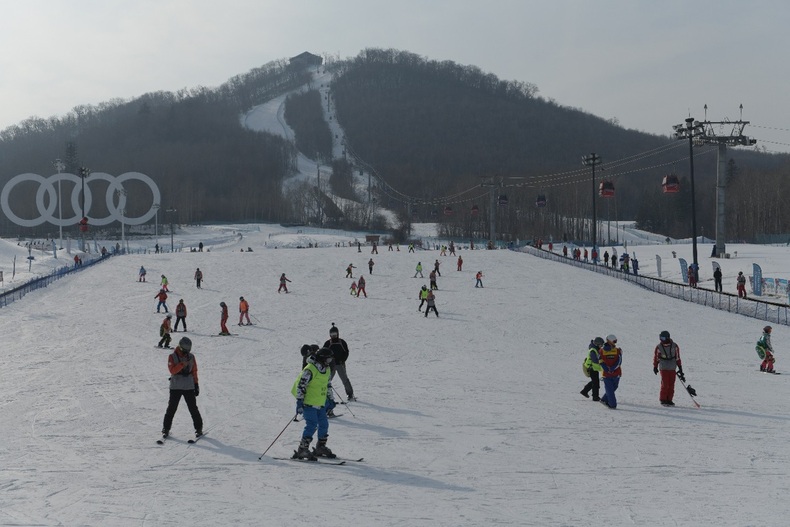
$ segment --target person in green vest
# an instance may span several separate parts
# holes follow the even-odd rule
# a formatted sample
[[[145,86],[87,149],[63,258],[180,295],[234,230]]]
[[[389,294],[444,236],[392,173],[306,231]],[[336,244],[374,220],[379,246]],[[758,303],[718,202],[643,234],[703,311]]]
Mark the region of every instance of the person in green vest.
[[[422,306],[426,303],[429,291],[426,285],[423,285],[419,292],[420,305],[418,307],[418,311],[422,312]]]
[[[294,453],[293,458],[315,461],[320,457],[335,458],[336,456],[327,446],[329,424],[326,411],[333,409],[335,404],[332,394],[330,378],[330,364],[333,358],[333,351],[324,346],[307,359],[306,365],[292,386],[292,393],[296,398],[296,415],[303,415],[305,425],[299,447]],[[318,434],[318,443],[312,452],[309,448],[316,430]]]
[[[756,350],[759,357],[763,360],[760,366],[760,371],[771,373],[774,373],[774,362],[775,362],[771,340],[772,326],[765,326],[763,329],[763,333],[756,345]]]
[[[603,369],[600,363],[600,349],[605,343],[602,337],[597,337],[591,341],[588,350],[587,355],[583,363],[583,370],[590,380],[580,392],[585,398],[589,398],[589,392],[592,391],[592,401],[600,401],[599,392],[600,383],[599,376]]]

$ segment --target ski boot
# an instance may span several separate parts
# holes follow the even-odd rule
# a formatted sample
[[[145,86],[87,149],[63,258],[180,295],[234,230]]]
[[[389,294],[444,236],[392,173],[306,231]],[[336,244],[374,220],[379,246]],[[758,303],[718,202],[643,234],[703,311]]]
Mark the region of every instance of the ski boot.
[[[195,432],[195,437],[198,438],[204,435],[202,429],[197,429]]]
[[[165,428],[162,429],[162,434],[163,438],[167,438],[169,435],[169,430]]]
[[[335,458],[337,457],[326,445],[328,438],[324,437],[319,439],[316,446],[312,452],[314,456],[318,457]]]
[[[303,459],[311,461],[317,461],[316,456],[310,451],[309,447],[312,440],[312,436],[308,438],[302,438],[298,450],[294,451],[293,459]]]

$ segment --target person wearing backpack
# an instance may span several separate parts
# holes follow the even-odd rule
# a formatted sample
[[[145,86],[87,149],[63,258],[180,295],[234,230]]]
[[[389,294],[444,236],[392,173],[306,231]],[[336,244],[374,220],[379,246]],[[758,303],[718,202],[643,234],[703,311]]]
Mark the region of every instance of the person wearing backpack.
[[[599,392],[600,383],[599,379],[599,375],[603,368],[600,363],[600,348],[604,345],[604,341],[602,337],[597,337],[589,343],[587,354],[583,362],[583,368],[585,375],[591,379],[580,392],[585,398],[589,398],[589,392],[592,391],[592,401],[600,401]]]
[[[759,357],[763,360],[760,366],[760,371],[770,373],[774,373],[774,362],[775,362],[771,340],[772,326],[765,326],[763,329],[763,333],[756,346],[756,350]]]

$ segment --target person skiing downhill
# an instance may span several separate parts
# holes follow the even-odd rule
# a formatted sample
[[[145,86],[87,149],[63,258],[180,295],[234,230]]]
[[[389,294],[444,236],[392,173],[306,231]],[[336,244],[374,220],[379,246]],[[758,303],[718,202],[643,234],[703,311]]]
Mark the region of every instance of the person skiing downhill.
[[[356,296],[357,292],[357,285],[355,281],[352,281],[352,283],[349,289],[350,289],[350,295],[352,296]]]
[[[586,356],[583,365],[586,373],[591,379],[580,392],[585,398],[589,397],[589,392],[592,391],[592,401],[600,401],[599,392],[600,384],[599,375],[604,370],[600,363],[599,356],[601,349],[605,342],[602,337],[597,337],[590,342]]]
[[[359,298],[360,294],[364,294],[365,298],[367,298],[366,289],[365,290],[366,284],[366,280],[365,282],[364,276],[360,276],[357,282],[357,291],[356,296]]]
[[[422,307],[427,300],[428,295],[429,291],[426,285],[423,285],[418,294],[418,298],[420,299],[420,303],[418,307],[418,311],[422,312]]]
[[[326,445],[328,440],[329,424],[327,412],[333,409],[335,404],[332,394],[330,366],[333,360],[333,351],[325,347],[306,358],[306,365],[294,383],[291,391],[296,399],[296,415],[303,415],[305,425],[300,443],[293,456],[294,459],[304,459],[314,461],[319,457],[335,458],[336,456]],[[316,430],[318,434],[318,441],[312,453],[309,448]]]
[[[415,279],[417,276],[417,274],[424,278],[422,271],[423,268],[422,267],[421,262],[418,262],[418,263],[415,269],[416,269],[416,271],[414,277]]]
[[[660,403],[665,406],[674,406],[673,398],[674,394],[675,378],[678,377],[685,383],[685,377],[683,371],[679,347],[670,337],[670,333],[665,330],[659,334],[660,341],[654,350],[653,367],[654,374],[661,373],[660,396]]]
[[[761,337],[756,344],[756,350],[759,357],[763,360],[760,366],[760,371],[770,373],[774,373],[774,363],[775,361],[773,352],[774,352],[771,341],[772,326],[765,326]]]
[[[247,321],[246,325],[252,325],[249,316],[249,308],[250,306],[249,304],[242,295],[239,299],[240,303],[239,304],[239,310],[240,316],[238,325],[241,326],[245,325],[243,322],[245,316]]]
[[[154,298],[158,299],[157,309],[157,313],[160,313],[160,310],[163,306],[166,313],[169,312],[167,305],[166,306],[166,301],[168,297],[164,289],[160,289],[159,293],[156,294]]]
[[[158,347],[171,348],[170,344],[171,340],[171,326],[172,314],[167,314],[165,318],[160,326],[159,334],[161,338],[157,345]]]
[[[291,281],[286,277],[285,273],[282,273],[279,280],[279,284],[278,293],[280,293],[283,289],[287,294],[288,292],[287,283]]]
[[[144,267],[145,266],[141,266],[139,271],[138,282],[145,282],[146,280],[146,271]]]
[[[221,312],[221,331],[219,334],[224,336],[231,335],[227,328],[226,323],[229,317],[228,310],[227,306],[225,302],[220,302]]]
[[[167,277],[163,274],[161,276],[161,289],[167,292],[169,292],[168,284],[169,284]]]
[[[199,394],[198,368],[195,356],[191,354],[192,342],[188,337],[182,337],[178,345],[168,359],[168,368],[170,375],[169,400],[164,419],[162,433],[163,437],[169,437],[171,426],[181,398],[185,400],[192,419],[196,437],[203,436],[203,420],[196,403],[196,398]]]

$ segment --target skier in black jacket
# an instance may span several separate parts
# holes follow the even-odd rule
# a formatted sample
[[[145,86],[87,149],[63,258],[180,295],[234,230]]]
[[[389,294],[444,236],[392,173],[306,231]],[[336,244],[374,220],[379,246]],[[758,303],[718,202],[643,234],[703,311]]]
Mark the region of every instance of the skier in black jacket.
[[[352,401],[356,400],[352,386],[346,372],[346,364],[349,354],[349,349],[345,340],[339,338],[339,331],[333,322],[330,331],[330,339],[325,342],[323,346],[332,350],[333,354],[333,360],[331,366],[331,370],[330,383],[336,373],[339,375],[345,389],[348,401]]]

